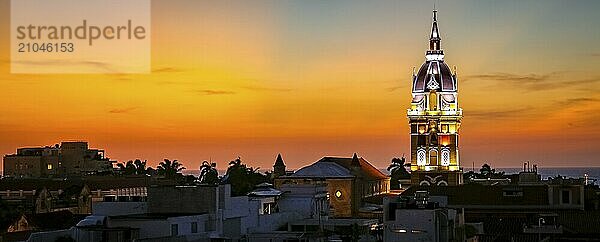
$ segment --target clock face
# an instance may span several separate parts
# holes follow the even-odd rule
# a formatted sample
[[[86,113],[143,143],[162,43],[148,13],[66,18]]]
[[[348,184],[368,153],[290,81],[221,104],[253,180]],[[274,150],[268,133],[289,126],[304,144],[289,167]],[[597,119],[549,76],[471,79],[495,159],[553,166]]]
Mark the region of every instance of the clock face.
[[[337,190],[334,195],[336,196],[334,197],[341,198],[342,194],[343,193],[339,190]]]

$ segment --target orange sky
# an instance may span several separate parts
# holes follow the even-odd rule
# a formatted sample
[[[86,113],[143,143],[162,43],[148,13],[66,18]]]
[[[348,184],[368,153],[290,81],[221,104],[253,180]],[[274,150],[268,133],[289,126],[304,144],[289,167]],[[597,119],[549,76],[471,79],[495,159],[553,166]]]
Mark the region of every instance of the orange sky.
[[[410,69],[423,63],[431,17],[431,5],[426,3],[338,1],[152,1],[152,74],[10,74],[9,43],[9,0],[0,0],[0,112],[0,154],[14,153],[17,147],[49,145],[65,140],[87,140],[92,147],[106,149],[108,157],[122,161],[137,158],[148,159],[153,165],[163,158],[179,159],[190,169],[196,169],[202,160],[214,159],[221,170],[237,155],[252,165],[270,169],[277,153],[281,153],[289,168],[297,168],[313,162],[326,155],[350,156],[355,152],[381,167],[386,167],[391,158],[409,152],[406,112],[410,101]],[[478,1],[440,3],[439,22],[447,62],[459,69],[459,102],[464,110],[460,149],[462,166],[469,167],[487,162],[497,167],[520,167],[523,161],[532,160],[542,167],[559,166],[599,166],[597,153],[600,149],[600,89],[600,35],[596,25],[600,20],[597,1],[578,1],[576,6],[566,6],[562,1],[482,3]]]

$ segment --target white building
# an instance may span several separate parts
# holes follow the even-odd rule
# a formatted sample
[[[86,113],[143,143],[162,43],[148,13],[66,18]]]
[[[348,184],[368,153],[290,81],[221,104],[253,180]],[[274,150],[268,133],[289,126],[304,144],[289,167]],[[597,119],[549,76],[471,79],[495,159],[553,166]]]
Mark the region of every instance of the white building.
[[[456,210],[447,208],[447,201],[446,197],[429,197],[426,192],[417,192],[416,197],[398,197],[384,200],[384,241],[408,241],[423,241],[440,242],[449,241],[456,238],[455,228],[459,227],[460,221],[462,221],[457,214]]]
[[[322,186],[308,185],[295,185],[285,186],[281,191],[265,186],[259,188],[247,196],[231,197],[229,184],[218,186],[193,186],[149,187],[147,199],[140,200],[120,197],[114,201],[96,203],[93,208],[93,215],[87,217],[71,229],[51,232],[34,233],[28,241],[43,242],[52,241],[61,236],[69,236],[77,241],[205,241],[234,240],[245,239],[249,241],[282,241],[290,239],[307,239],[305,232],[288,232],[290,222],[308,219],[327,220],[328,205],[326,188]]]

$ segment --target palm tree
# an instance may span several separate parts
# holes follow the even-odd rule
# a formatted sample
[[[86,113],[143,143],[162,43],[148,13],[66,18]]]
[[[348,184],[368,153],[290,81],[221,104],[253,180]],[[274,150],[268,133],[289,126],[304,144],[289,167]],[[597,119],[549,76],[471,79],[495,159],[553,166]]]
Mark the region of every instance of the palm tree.
[[[255,186],[261,183],[269,181],[267,177],[263,174],[259,173],[259,168],[248,167],[246,164],[243,164],[239,156],[237,159],[229,162],[229,166],[227,170],[226,174],[223,178],[223,182],[226,183],[231,184],[232,196],[238,196],[245,195],[249,192],[253,190]]]
[[[141,161],[140,159],[136,159],[135,161],[130,160],[125,163],[119,163],[118,162],[117,167],[122,175],[141,175],[148,174],[148,172],[146,166],[147,161]]]
[[[199,180],[201,184],[212,184],[210,185],[218,184],[219,182],[218,176],[218,172],[216,168],[216,163],[210,163],[207,161],[203,161],[201,166],[200,167],[200,175]]]
[[[391,163],[387,169],[390,173],[391,180],[390,183],[391,189],[396,189],[400,188],[399,185],[399,180],[402,179],[410,179],[411,175],[410,174],[406,169],[407,166],[411,166],[408,163],[407,165],[406,160],[404,156],[401,158],[392,158]]]
[[[182,170],[186,169],[183,165],[176,160],[171,161],[168,159],[164,159],[164,161],[159,163],[157,170],[158,175],[162,175],[170,179],[175,178],[178,173],[179,175]]]
[[[118,162],[117,167],[122,175],[132,175],[136,173],[136,167],[133,162],[133,161],[130,160],[125,163],[119,163]]]
[[[140,159],[136,159],[133,163],[135,167],[135,174],[142,175],[143,175],[147,174],[147,170],[146,166],[147,162],[146,160],[142,161]]]

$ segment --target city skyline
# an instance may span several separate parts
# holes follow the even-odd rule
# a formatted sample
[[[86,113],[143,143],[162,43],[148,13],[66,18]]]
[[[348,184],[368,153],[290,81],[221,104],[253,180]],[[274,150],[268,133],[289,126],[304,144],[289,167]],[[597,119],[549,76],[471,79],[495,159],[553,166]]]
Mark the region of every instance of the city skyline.
[[[427,50],[431,20],[431,4],[382,1],[371,3],[356,1],[308,1],[210,2],[174,1],[167,4],[154,0],[152,12],[152,74],[69,75],[10,74],[9,53],[5,47],[0,53],[0,90],[4,90],[0,103],[4,114],[0,119],[0,152],[11,155],[16,148],[49,145],[68,140],[85,140],[93,147],[106,150],[106,156],[121,162],[138,158],[148,160],[153,167],[164,158],[180,160],[189,169],[196,169],[204,159],[218,161],[218,169],[225,169],[228,162],[240,156],[251,165],[269,171],[278,153],[282,154],[288,168],[295,169],[311,163],[323,156],[352,156],[354,152],[384,169],[393,157],[410,156],[410,145],[406,111],[409,107],[412,67],[419,67]],[[595,152],[600,145],[600,128],[594,125],[600,114],[600,70],[594,67],[600,63],[600,32],[593,30],[600,17],[595,12],[597,2],[567,4],[559,1],[529,2],[512,1],[494,2],[461,1],[438,3],[441,36],[447,62],[457,66],[461,106],[464,110],[461,132],[461,165],[466,168],[486,162],[495,167],[520,167],[524,161],[532,161],[542,167],[597,166]],[[9,14],[0,16],[0,44],[9,46]],[[0,12],[8,14],[10,1],[1,0]],[[199,9],[207,10],[198,16]]]

